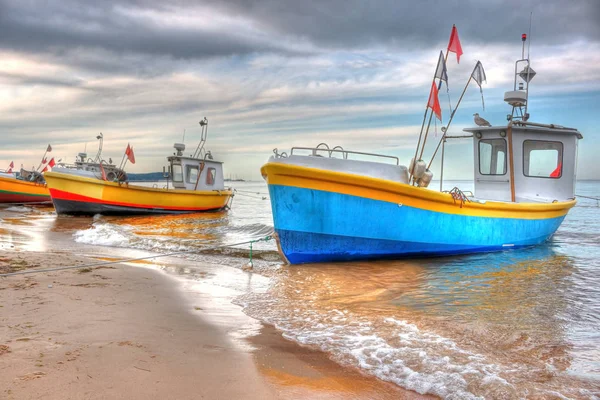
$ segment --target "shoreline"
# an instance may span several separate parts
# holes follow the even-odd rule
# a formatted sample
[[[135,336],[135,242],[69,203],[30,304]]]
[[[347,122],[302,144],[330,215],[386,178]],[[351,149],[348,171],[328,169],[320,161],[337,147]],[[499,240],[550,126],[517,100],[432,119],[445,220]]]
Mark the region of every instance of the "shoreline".
[[[0,383],[2,398],[13,399],[115,398],[132,399],[163,398],[262,398],[299,398],[414,399],[429,398],[361,373],[355,369],[342,366],[329,359],[325,353],[301,346],[284,338],[275,328],[245,315],[240,308],[229,301],[231,294],[216,292],[204,282],[175,276],[164,269],[194,262],[182,258],[168,261],[168,268],[146,263],[136,266],[128,264],[14,276],[0,279]],[[98,257],[68,255],[64,253],[22,251],[5,251],[0,260],[0,266],[10,264],[22,269],[94,263]],[[254,275],[231,267],[194,263],[200,274],[214,274],[217,269],[229,268],[239,278]],[[114,249],[103,248],[102,252],[114,253]]]

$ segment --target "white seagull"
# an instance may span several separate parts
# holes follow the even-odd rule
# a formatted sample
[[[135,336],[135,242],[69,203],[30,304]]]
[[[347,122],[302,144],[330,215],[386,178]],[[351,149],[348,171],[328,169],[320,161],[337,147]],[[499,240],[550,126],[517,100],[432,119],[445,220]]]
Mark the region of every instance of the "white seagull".
[[[481,117],[480,117],[478,113],[474,113],[476,114],[473,114],[475,124],[479,126],[490,126],[491,128],[491,124],[488,121]]]

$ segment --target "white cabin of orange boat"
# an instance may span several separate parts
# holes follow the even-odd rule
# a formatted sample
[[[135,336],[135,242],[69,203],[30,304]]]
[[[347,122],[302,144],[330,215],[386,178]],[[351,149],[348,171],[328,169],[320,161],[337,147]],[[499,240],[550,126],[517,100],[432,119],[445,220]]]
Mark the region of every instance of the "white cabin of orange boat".
[[[224,190],[224,186],[223,163],[215,160],[176,156],[168,157],[170,165],[170,177],[174,188],[186,190],[197,190],[201,191],[208,190]]]

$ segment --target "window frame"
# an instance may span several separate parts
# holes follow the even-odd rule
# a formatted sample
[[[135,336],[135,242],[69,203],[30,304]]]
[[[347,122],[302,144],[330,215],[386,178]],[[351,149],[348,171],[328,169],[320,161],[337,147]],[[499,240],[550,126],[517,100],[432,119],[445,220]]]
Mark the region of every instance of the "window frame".
[[[185,169],[186,175],[185,179],[186,183],[194,184],[199,180],[200,174],[200,169],[198,165],[188,164]],[[195,181],[190,180],[190,173],[194,168],[197,172]]]
[[[556,180],[562,178],[563,169],[564,149],[564,143],[559,141],[546,140],[532,139],[527,139],[523,141],[522,148],[522,156],[523,176],[530,178],[551,179]],[[546,176],[541,176],[527,175],[525,172],[525,165],[526,167],[525,158],[526,155],[525,146],[527,142],[553,143],[556,143],[560,144],[560,150],[558,153],[558,160],[557,168],[560,164],[560,174],[558,177]],[[527,165],[528,169],[529,169],[531,159],[530,154],[532,150],[529,150],[529,164]]]
[[[184,182],[184,170],[182,164],[178,163],[172,163],[171,167],[171,171],[172,175],[171,180],[174,182]],[[174,172],[176,166],[180,168],[181,168],[181,179],[179,180],[175,179],[176,173],[175,175],[175,170]]]
[[[505,138],[500,137],[498,138],[494,138],[478,139],[478,170],[480,175],[487,176],[503,176],[508,173],[507,160],[508,147],[507,142]],[[494,173],[481,173],[481,150],[480,143],[486,141],[491,141],[493,140],[502,140],[504,143],[504,161],[503,172],[502,174]],[[491,170],[491,159],[490,157],[490,172]],[[493,144],[492,147],[493,149]]]
[[[215,185],[216,177],[216,168],[212,167],[208,167],[210,168],[207,168],[207,172],[205,182],[206,186],[213,186]],[[214,173],[214,175],[212,175],[212,183],[210,183],[208,182],[209,178],[210,175],[211,177],[211,171],[215,172]]]

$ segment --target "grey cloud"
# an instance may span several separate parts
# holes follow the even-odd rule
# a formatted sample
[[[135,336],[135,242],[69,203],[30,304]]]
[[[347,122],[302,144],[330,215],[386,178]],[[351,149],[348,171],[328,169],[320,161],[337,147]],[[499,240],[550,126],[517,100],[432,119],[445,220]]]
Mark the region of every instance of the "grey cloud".
[[[80,48],[95,48],[123,54],[136,53],[159,57],[168,56],[177,59],[199,59],[218,56],[245,55],[268,52],[292,54],[307,52],[298,48],[297,44],[307,42],[319,49],[353,49],[376,46],[388,49],[401,48],[416,48],[446,42],[451,23],[456,23],[463,40],[487,42],[513,42],[527,29],[529,13],[534,12],[533,39],[539,43],[564,43],[577,39],[600,40],[600,3],[596,0],[569,1],[565,0],[460,1],[456,0],[441,1],[427,0],[415,2],[392,0],[369,1],[359,0],[206,0],[201,3],[189,0],[179,0],[167,2],[144,0],[109,0],[84,2],[72,0],[40,2],[4,0],[0,3],[0,46],[23,52],[57,53]],[[257,37],[239,32],[202,30],[204,20],[198,19],[198,29],[152,23],[136,16],[140,11],[168,12],[176,10],[184,16],[188,10],[196,10],[199,4],[220,11],[222,15],[240,18],[255,26],[261,34]],[[132,13],[118,12],[128,8]]]
[[[248,37],[236,32],[216,32],[197,29],[170,27],[151,23],[135,17],[137,9],[133,9],[131,15],[119,12],[117,7],[145,7],[138,10],[159,10],[164,9],[159,2],[104,1],[83,3],[79,1],[51,1],[42,3],[13,1],[8,0],[0,3],[0,47],[23,52],[52,53],[59,54],[80,48],[96,48],[122,54],[134,53],[155,56],[168,56],[177,59],[199,59],[218,56],[242,55],[258,52],[288,52],[280,43]],[[198,27],[202,29],[202,21],[198,21]]]
[[[527,31],[530,12],[533,12],[533,27],[534,39],[541,43],[563,43],[582,38],[596,41],[600,39],[600,2],[593,0],[572,1],[568,0],[512,0],[508,1],[450,0],[442,1],[432,0],[410,1],[388,0],[373,1],[355,0],[308,0],[304,1],[288,0],[264,0],[258,1],[236,0],[212,0],[215,7],[224,8],[229,12],[251,17],[285,34],[305,37],[322,46],[338,48],[353,48],[378,45],[383,46],[417,47],[446,41],[452,24],[456,24],[462,37],[484,42],[508,42],[518,40],[520,34]]]

